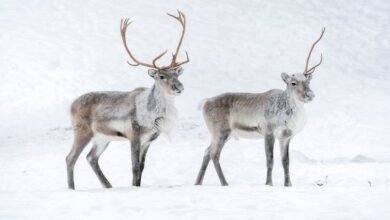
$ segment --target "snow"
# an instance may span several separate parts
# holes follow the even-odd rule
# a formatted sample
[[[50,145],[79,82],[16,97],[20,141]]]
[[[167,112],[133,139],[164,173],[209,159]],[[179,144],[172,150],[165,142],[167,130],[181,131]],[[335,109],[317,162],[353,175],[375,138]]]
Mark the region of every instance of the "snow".
[[[389,76],[390,61],[390,3],[385,0],[371,2],[363,1],[248,1],[226,0],[202,1],[140,1],[110,1],[96,0],[74,1],[23,0],[19,1],[3,0],[0,4],[0,219],[126,219],[139,217],[143,219],[384,219],[390,218],[388,207],[390,200],[390,141],[387,136],[390,129]],[[126,63],[127,56],[122,45],[119,32],[120,18],[130,17],[135,21],[129,28],[128,41],[137,56],[147,61],[165,49],[173,50],[179,35],[179,25],[164,13],[173,12],[179,8],[187,15],[188,23],[182,54],[187,50],[191,60],[180,78],[185,88],[184,93],[175,100],[179,113],[179,122],[172,134],[172,141],[163,136],[153,143],[148,154],[141,188],[131,187],[130,153],[129,144],[125,142],[113,142],[100,159],[102,170],[113,185],[113,189],[102,189],[96,177],[85,159],[88,149],[84,151],[75,167],[76,192],[66,189],[65,157],[72,143],[69,115],[69,104],[76,98],[85,92],[112,90],[126,91],[141,86],[149,86],[153,83],[145,68],[131,68]],[[230,140],[222,153],[221,164],[230,186],[222,188],[211,164],[207,170],[203,186],[193,186],[205,150],[209,143],[209,137],[198,107],[201,100],[227,91],[260,92],[275,88],[285,88],[280,76],[282,72],[293,73],[302,71],[307,53],[311,44],[319,35],[322,27],[326,27],[324,38],[315,49],[312,59],[314,64],[323,52],[324,61],[314,74],[311,86],[317,96],[312,103],[305,105],[308,122],[301,132],[291,143],[291,175],[293,187],[283,188],[283,171],[281,166],[278,145],[275,145],[274,187],[264,186],[266,174],[264,149],[262,140]]]

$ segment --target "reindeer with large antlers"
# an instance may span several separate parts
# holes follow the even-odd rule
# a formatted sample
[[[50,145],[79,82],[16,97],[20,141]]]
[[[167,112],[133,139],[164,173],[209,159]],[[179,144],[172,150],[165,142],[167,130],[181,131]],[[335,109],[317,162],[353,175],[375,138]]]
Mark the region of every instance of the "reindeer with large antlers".
[[[72,123],[74,130],[74,142],[71,151],[66,157],[68,184],[69,189],[74,189],[74,166],[80,154],[88,143],[92,140],[93,144],[91,151],[87,154],[87,159],[102,185],[106,188],[110,188],[111,185],[101,170],[98,161],[100,156],[105,150],[111,141],[121,140],[130,141],[133,179],[132,185],[136,186],[140,186],[142,173],[144,169],[146,154],[151,143],[162,133],[169,133],[173,126],[176,119],[176,109],[174,105],[174,100],[175,96],[181,94],[184,88],[178,78],[183,72],[181,65],[189,62],[189,58],[186,51],[187,60],[180,62],[176,62],[185,33],[186,23],[185,15],[180,11],[178,11],[178,16],[167,14],[175,19],[181,24],[182,28],[180,39],[171,62],[168,66],[159,67],[156,62],[168,52],[165,51],[153,59],[152,64],[139,61],[128,48],[126,38],[126,31],[130,24],[129,19],[121,20],[120,31],[124,47],[133,63],[129,62],[127,63],[132,66],[142,66],[150,68],[147,73],[154,79],[154,85],[150,88],[137,88],[129,92],[93,92],[83,95],[74,101],[71,106],[71,113]]]
[[[307,58],[305,70],[301,73],[292,74],[291,76],[285,73],[280,74],[287,86],[285,90],[274,89],[263,93],[227,93],[211,98],[204,100],[201,105],[205,121],[212,138],[210,146],[206,149],[202,164],[196,181],[196,185],[201,185],[208,165],[211,159],[213,162],[221,184],[228,185],[221,168],[220,161],[220,155],[223,147],[230,137],[255,138],[264,138],[267,166],[267,172],[266,185],[272,185],[273,151],[275,139],[279,140],[285,177],[284,182],[284,186],[291,186],[289,171],[289,144],[291,140],[303,127],[305,123],[304,104],[309,102],[314,98],[314,94],[309,86],[312,75],[315,70],[322,62],[322,55],[319,63],[309,69],[309,63],[311,54],[315,46],[321,39],[326,29],[323,29],[321,35],[311,48]]]

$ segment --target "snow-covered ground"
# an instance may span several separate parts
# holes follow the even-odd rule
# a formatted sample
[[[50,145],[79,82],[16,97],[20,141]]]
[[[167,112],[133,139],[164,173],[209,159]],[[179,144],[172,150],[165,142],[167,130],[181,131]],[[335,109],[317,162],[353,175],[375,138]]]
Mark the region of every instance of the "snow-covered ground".
[[[390,73],[390,2],[386,0],[371,1],[245,1],[233,0],[195,1],[87,0],[83,1],[1,0],[0,8],[0,219],[126,219],[139,217],[148,219],[390,219],[390,140],[387,135],[390,130]],[[150,86],[152,82],[144,68],[131,68],[126,64],[127,56],[122,46],[119,31],[120,18],[130,17],[135,21],[129,30],[129,43],[139,58],[146,61],[166,48],[173,49],[177,41],[179,26],[164,12],[174,12],[179,8],[187,15],[188,25],[183,47],[189,52],[191,62],[184,66],[185,72],[181,78],[186,90],[177,99],[180,120],[170,139],[161,136],[152,146],[148,154],[141,188],[131,187],[130,149],[127,142],[112,143],[100,160],[101,167],[113,185],[112,189],[103,189],[85,159],[88,149],[82,154],[75,168],[76,192],[66,189],[65,157],[71,147],[72,135],[69,119],[69,106],[73,99],[88,91],[109,90],[130,90],[139,86]],[[302,71],[310,44],[319,36],[322,27],[326,27],[325,35],[313,54],[313,62],[317,60],[322,51],[324,58],[323,65],[315,72],[312,87],[317,97],[307,107],[308,123],[302,132],[291,142],[291,173],[293,188],[284,188],[278,147],[275,148],[274,187],[265,186],[265,159],[263,142],[254,140],[230,141],[223,150],[221,162],[230,187],[221,187],[212,165],[208,169],[203,186],[193,186],[209,137],[197,106],[201,99],[228,91],[260,92],[273,88],[285,88],[279,74],[284,71],[290,73]]]

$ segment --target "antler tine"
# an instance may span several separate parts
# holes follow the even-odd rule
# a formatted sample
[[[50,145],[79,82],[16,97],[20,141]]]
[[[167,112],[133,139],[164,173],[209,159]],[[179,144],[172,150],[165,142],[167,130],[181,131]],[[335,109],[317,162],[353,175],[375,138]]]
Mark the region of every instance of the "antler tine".
[[[142,62],[136,59],[128,48],[126,38],[126,34],[128,26],[133,22],[128,18],[124,19],[121,19],[120,28],[121,35],[123,44],[125,48],[126,51],[132,60],[133,62],[134,60],[135,64],[133,64],[128,61],[126,62],[131,66],[138,66],[140,65],[151,68],[160,69],[160,68],[156,66],[156,61],[166,54],[167,51],[165,51],[153,59],[153,65]]]
[[[127,64],[131,66],[135,66],[133,67],[139,66],[139,64],[133,64],[128,61],[127,60]]]
[[[120,28],[122,38],[123,42],[124,45],[127,52],[129,53],[130,57],[132,57],[131,54],[131,53],[128,49],[127,44],[125,38],[125,37],[127,30],[128,26],[134,21],[128,21],[131,19],[127,18],[125,19],[121,19]],[[133,66],[139,66],[139,64],[138,63],[134,64],[133,64],[128,61],[127,60],[128,65]]]
[[[306,62],[305,70],[304,71],[304,75],[308,75],[313,73],[316,67],[318,67],[322,62],[322,53],[321,55],[321,59],[320,61],[317,65],[313,67],[308,70],[309,67],[309,63],[312,52],[317,43],[321,40],[325,31],[325,26],[322,30],[320,37],[314,42],[309,52]]]
[[[304,75],[308,75],[312,74],[315,70],[322,62],[322,57],[323,59],[322,53],[320,59],[320,60],[318,64],[309,69]]]
[[[184,64],[189,62],[190,61],[187,51],[185,51],[186,55],[186,60],[182,62],[177,63],[176,66],[180,66]]]
[[[188,54],[186,51],[187,60],[179,63],[176,63],[176,60],[180,50],[185,33],[186,27],[186,18],[184,14],[179,10],[177,10],[178,14],[178,16],[175,16],[169,13],[166,14],[168,15],[179,21],[183,29],[182,30],[181,36],[178,44],[176,48],[175,53],[172,54],[172,59],[171,64],[167,67],[166,68],[178,66],[183,64],[189,62],[189,59]]]
[[[169,13],[166,14],[180,21],[181,23],[182,19],[182,15],[185,15],[179,10],[177,10],[177,11],[179,15],[180,16],[175,16]]]
[[[157,60],[158,60],[162,57],[167,53],[167,50],[166,50],[163,52],[155,58],[154,58],[152,62],[154,67],[157,69],[163,69],[158,67],[157,66],[156,64]]]

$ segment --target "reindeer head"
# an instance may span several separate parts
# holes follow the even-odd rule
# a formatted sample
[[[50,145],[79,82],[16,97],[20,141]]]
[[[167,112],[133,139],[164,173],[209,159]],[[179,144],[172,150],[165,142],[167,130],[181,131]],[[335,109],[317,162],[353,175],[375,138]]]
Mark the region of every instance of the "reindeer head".
[[[166,94],[173,95],[179,95],[184,89],[183,84],[177,78],[182,74],[184,70],[181,66],[182,65],[189,62],[189,57],[186,51],[186,60],[181,62],[176,61],[184,37],[186,25],[186,20],[185,16],[182,12],[178,10],[178,17],[168,13],[167,14],[175,19],[180,23],[182,27],[182,31],[180,39],[175,52],[172,56],[172,62],[167,66],[163,66],[161,67],[157,66],[156,62],[167,53],[167,49],[159,55],[153,59],[152,64],[142,62],[135,58],[127,46],[126,37],[126,32],[128,27],[132,22],[129,21],[129,19],[121,20],[121,24],[120,29],[123,43],[126,50],[131,59],[134,63],[126,62],[131,66],[137,66],[141,65],[150,68],[147,73],[155,80],[155,84],[164,90]]]
[[[178,80],[178,77],[182,74],[184,70],[182,67],[179,66],[175,68],[160,69],[162,70],[156,69],[150,69],[148,70],[148,74],[155,79],[157,85],[159,85],[167,94],[172,95],[180,95],[184,89],[184,87],[182,83]]]
[[[313,100],[314,96],[314,92],[310,89],[310,85],[311,75],[307,77],[300,73],[289,75],[286,73],[282,73],[282,77],[283,81],[287,84],[287,89],[289,92],[291,94],[300,101],[303,102],[307,103]]]
[[[310,50],[307,58],[306,63],[305,69],[303,73],[296,73],[291,75],[291,76],[286,73],[282,73],[281,76],[283,80],[287,85],[287,90],[295,97],[300,101],[304,102],[305,103],[312,101],[315,96],[313,91],[310,88],[310,82],[312,78],[312,75],[317,67],[322,63],[322,53],[319,63],[309,69],[309,63],[311,54],[316,44],[321,40],[323,35],[325,31],[325,28],[323,28],[322,32],[319,38],[315,41]]]

